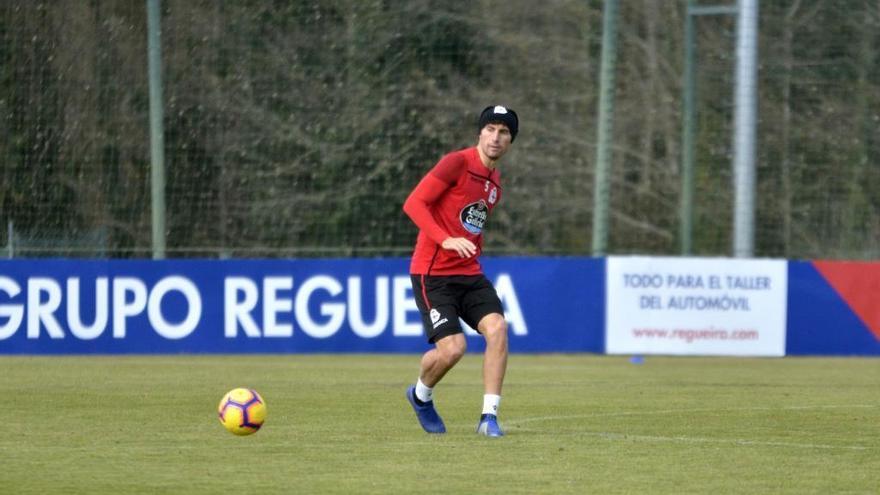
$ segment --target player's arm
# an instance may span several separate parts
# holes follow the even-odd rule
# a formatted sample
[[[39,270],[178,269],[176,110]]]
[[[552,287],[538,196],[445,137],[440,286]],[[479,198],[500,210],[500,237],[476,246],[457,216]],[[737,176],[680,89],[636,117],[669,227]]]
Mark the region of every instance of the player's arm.
[[[462,257],[469,257],[476,254],[476,246],[468,239],[461,237],[453,237],[436,222],[431,214],[429,206],[438,200],[446,190],[450,188],[454,181],[456,167],[467,166],[445,158],[422,179],[409,195],[403,206],[403,210],[422,231],[432,240],[445,249],[455,251]]]
[[[449,237],[440,244],[444,249],[453,250],[462,258],[467,258],[476,254],[476,245],[468,239],[463,237]]]

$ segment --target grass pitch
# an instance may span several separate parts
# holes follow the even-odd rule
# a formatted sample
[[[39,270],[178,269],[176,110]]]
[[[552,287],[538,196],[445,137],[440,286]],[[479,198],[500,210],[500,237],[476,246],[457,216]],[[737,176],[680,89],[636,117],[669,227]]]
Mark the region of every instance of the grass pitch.
[[[245,356],[0,357],[0,397],[4,398],[0,457],[0,493],[153,493],[416,493],[672,493],[879,493],[880,479],[880,359],[783,358],[773,359],[647,357],[643,364],[632,364],[628,358],[587,355],[511,355],[500,416],[508,436],[489,440],[473,434],[482,402],[479,355],[467,355],[436,390],[436,402],[450,432],[441,437],[423,434],[404,396],[405,386],[416,378],[419,356],[371,356],[275,355]],[[257,389],[267,400],[269,418],[260,433],[238,438],[225,431],[216,419],[216,406],[225,391],[241,385]]]

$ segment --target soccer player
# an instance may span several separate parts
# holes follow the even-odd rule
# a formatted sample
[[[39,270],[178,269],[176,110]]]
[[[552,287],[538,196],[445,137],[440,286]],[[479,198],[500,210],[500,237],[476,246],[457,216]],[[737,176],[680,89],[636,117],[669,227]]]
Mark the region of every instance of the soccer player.
[[[492,437],[504,436],[497,417],[508,354],[507,324],[504,318],[502,305],[492,284],[484,275],[478,260],[482,247],[482,232],[489,214],[501,199],[499,163],[518,133],[518,116],[512,109],[499,105],[486,107],[479,116],[477,145],[446,154],[424,177],[409,195],[403,207],[404,211],[420,229],[410,265],[412,285],[428,341],[435,346],[422,356],[418,381],[407,389],[406,394],[424,430],[429,433],[446,433],[445,425],[434,407],[433,389],[444,376],[462,357],[466,350],[466,340],[459,322],[459,317],[482,335],[486,342],[483,367],[484,400],[476,433]]]

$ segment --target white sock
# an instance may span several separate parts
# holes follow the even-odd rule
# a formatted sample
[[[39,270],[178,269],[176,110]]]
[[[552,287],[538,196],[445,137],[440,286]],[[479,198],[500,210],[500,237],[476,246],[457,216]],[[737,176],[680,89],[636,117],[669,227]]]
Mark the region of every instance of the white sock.
[[[497,416],[501,398],[501,395],[486,394],[485,393],[483,403],[483,410],[482,414],[492,414]]]
[[[423,402],[429,402],[433,400],[433,388],[426,386],[419,378],[415,387],[415,394],[418,399]]]

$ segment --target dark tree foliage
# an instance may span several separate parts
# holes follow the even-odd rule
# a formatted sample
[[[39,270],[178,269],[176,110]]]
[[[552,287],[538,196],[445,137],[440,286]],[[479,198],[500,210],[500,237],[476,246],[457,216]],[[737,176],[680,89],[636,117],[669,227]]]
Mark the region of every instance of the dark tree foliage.
[[[522,131],[503,165],[505,200],[490,220],[486,251],[496,254],[590,254],[602,2],[551,1],[331,0],[257,1],[163,0],[162,37],[168,255],[173,256],[346,256],[399,255],[407,253],[417,232],[400,208],[410,189],[443,153],[475,143],[477,113],[487,104],[502,103],[519,111]],[[57,2],[1,2],[0,9],[0,241],[10,244],[5,226],[12,223],[19,255],[147,257],[151,247],[149,100],[144,2],[62,0]],[[828,3],[794,0],[761,4],[756,243],[758,256],[845,258],[880,257],[880,138],[880,4],[861,0]],[[684,2],[621,1],[616,79],[609,252],[664,254],[678,253]],[[732,226],[731,136],[735,17],[707,15],[697,22],[698,111],[694,249],[698,255],[729,255]]]

